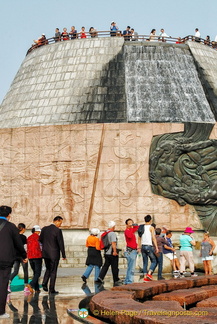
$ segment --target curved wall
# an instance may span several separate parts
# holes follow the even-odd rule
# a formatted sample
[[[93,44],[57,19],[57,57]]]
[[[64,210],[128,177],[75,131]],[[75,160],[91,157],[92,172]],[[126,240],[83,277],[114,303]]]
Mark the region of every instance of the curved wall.
[[[197,61],[202,58],[212,53],[213,59],[210,65],[217,67],[216,61],[214,59],[217,55],[216,51],[199,44],[199,49],[190,43],[191,52],[188,45],[175,45],[163,43],[137,42],[124,42],[123,38],[112,38],[103,38],[67,41],[41,47],[31,52],[24,60],[9,90],[0,107],[0,128],[46,125],[57,125],[85,123],[134,122],[203,122],[214,123],[215,119],[206,96],[211,93],[204,90],[199,77],[203,74],[197,72]],[[216,87],[216,73],[211,80],[207,81],[210,88]],[[194,59],[192,55],[192,47],[196,53]],[[208,76],[211,69],[209,65]],[[215,96],[210,99],[214,100]]]
[[[115,219],[118,229],[124,229],[124,220],[129,217],[141,224],[145,213],[151,213],[159,225],[168,224],[172,229],[182,230],[186,224],[197,229],[203,228],[194,209],[191,205],[181,206],[175,201],[152,194],[148,173],[150,147],[153,136],[181,132],[186,121],[210,123],[214,123],[214,99],[202,88],[205,79],[214,93],[216,85],[216,74],[202,75],[199,68],[199,59],[206,55],[216,55],[216,52],[200,44],[180,45],[140,43],[124,44],[123,38],[103,38],[63,42],[42,47],[30,53],[23,62],[0,108],[0,165],[0,178],[2,203],[11,205],[13,209],[13,222],[23,221],[23,213],[29,228],[37,223],[42,226],[58,214],[65,215],[64,228],[87,228],[91,226],[105,228],[107,220]],[[216,125],[211,134],[212,138],[217,138]],[[209,64],[216,66],[214,58]]]

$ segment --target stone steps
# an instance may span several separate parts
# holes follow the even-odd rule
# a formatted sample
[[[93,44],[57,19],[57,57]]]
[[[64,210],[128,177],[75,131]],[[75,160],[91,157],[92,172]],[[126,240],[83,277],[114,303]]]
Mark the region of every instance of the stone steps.
[[[213,301],[213,309],[216,307],[217,303],[217,276],[201,276],[201,277],[177,279],[136,283],[112,288],[110,291],[103,291],[93,297],[90,303],[90,310],[101,319],[108,319],[117,324],[142,324],[172,324],[176,323],[183,324],[189,323],[193,324],[195,323],[200,324],[217,323],[216,313],[212,310],[210,311],[203,307],[202,300]],[[194,304],[198,302],[197,306],[186,311],[182,306]]]

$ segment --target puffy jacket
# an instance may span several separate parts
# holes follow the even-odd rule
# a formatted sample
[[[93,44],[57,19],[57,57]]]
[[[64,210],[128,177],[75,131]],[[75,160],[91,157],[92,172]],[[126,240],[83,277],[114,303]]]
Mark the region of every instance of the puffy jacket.
[[[34,233],[28,237],[27,240],[27,255],[28,259],[42,258],[42,253],[40,244],[39,239],[39,235],[35,233]]]

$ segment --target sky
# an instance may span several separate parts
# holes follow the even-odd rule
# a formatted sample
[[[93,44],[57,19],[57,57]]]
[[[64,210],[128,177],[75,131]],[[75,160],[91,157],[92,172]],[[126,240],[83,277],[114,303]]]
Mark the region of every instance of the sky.
[[[0,104],[9,89],[9,88],[25,57],[27,50],[32,44],[34,39],[36,39],[43,33],[49,38],[54,36],[55,28],[59,27],[61,32],[65,26],[69,31],[73,24],[79,32],[82,26],[85,26],[87,31],[92,25],[99,31],[109,30],[111,21],[116,22],[120,30],[124,30],[128,24],[136,30],[140,35],[148,35],[154,27],[158,33],[161,28],[164,28],[166,33],[173,37],[183,37],[187,35],[194,35],[196,27],[200,29],[202,39],[209,35],[213,41],[217,33],[216,13],[217,11],[217,0],[136,0],[132,1],[126,0],[111,1],[99,0],[84,1],[64,0],[1,0],[0,13],[1,39],[0,62]]]

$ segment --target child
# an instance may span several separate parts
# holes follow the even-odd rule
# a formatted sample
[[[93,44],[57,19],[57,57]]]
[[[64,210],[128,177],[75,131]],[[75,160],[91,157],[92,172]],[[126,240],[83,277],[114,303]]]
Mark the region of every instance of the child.
[[[85,271],[81,277],[85,284],[86,284],[87,280],[91,273],[94,267],[95,269],[95,280],[96,282],[100,272],[100,268],[102,265],[102,258],[100,248],[100,241],[98,237],[97,236],[100,232],[98,228],[94,228],[90,230],[90,234],[87,239],[86,242],[86,246],[88,249],[87,253],[88,253],[86,261],[86,265],[88,266]]]

